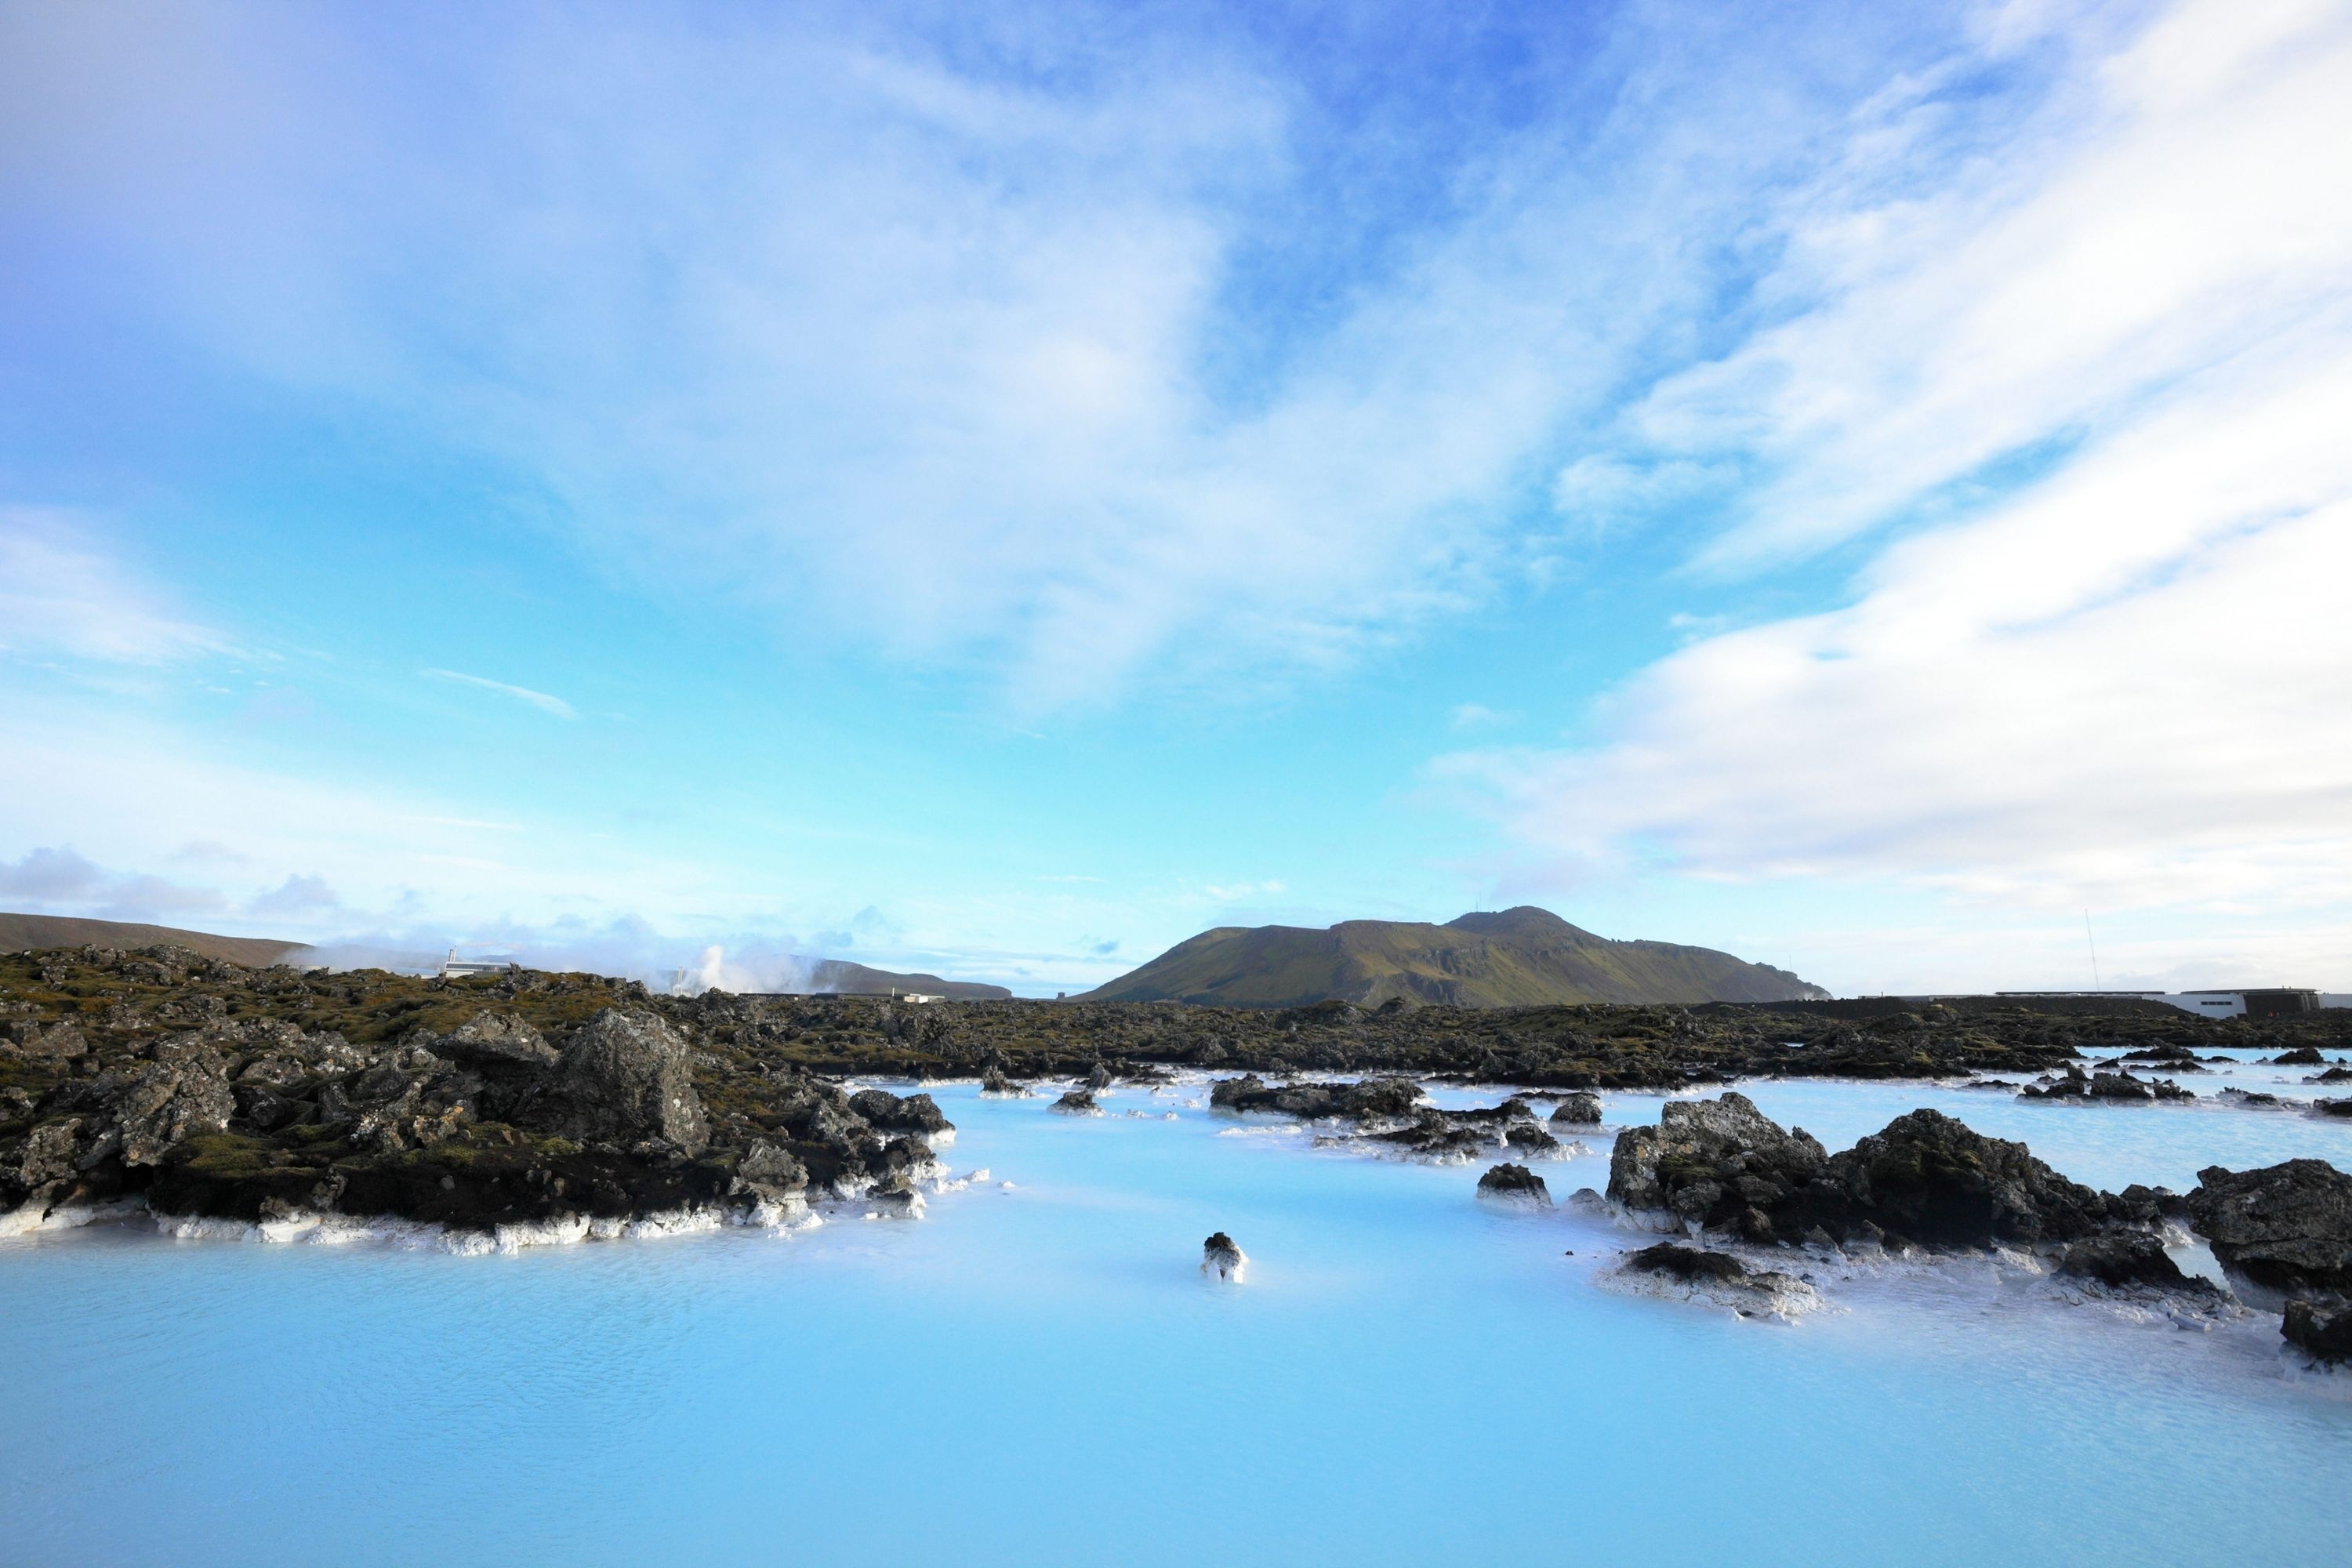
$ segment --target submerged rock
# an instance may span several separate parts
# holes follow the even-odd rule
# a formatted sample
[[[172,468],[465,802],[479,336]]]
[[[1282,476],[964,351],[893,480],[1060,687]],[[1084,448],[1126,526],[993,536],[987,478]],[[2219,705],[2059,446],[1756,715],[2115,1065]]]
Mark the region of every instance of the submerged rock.
[[[2200,1172],[2200,1185],[2187,1196],[2189,1223],[2227,1268],[2265,1287],[2284,1291],[2352,1290],[2352,1177],[2323,1161],[2296,1158],[2267,1168],[2234,1173],[2217,1165]]]
[[[1378,1076],[1357,1082],[1318,1082],[1269,1086],[1254,1074],[1217,1082],[1211,1089],[1212,1107],[1233,1111],[1272,1111],[1305,1119],[1346,1118],[1360,1121],[1412,1115],[1424,1094],[1418,1084],[1408,1079]]]
[[[1028,1087],[1007,1077],[997,1066],[990,1065],[982,1075],[980,1092],[983,1095],[1013,1098],[1029,1097],[1033,1092]]]
[[[2060,1274],[2091,1280],[2113,1289],[2139,1289],[2213,1298],[2222,1294],[2210,1279],[2184,1273],[2157,1237],[2140,1233],[2117,1233],[2087,1238],[2069,1245],[2057,1268]]]
[[[1755,1269],[1729,1254],[1665,1241],[1624,1256],[1616,1268],[1617,1280],[1643,1293],[1682,1300],[1704,1300],[1751,1316],[1760,1313],[1789,1318],[1822,1305],[1817,1292],[1805,1281],[1784,1272]]]
[[[1547,1206],[1551,1204],[1549,1190],[1542,1178],[1520,1163],[1505,1163],[1495,1165],[1483,1173],[1476,1184],[1479,1197]]]
[[[1218,1279],[1237,1283],[1244,1281],[1248,1260],[1236,1243],[1224,1232],[1217,1231],[1204,1240],[1201,1269],[1203,1274]]]

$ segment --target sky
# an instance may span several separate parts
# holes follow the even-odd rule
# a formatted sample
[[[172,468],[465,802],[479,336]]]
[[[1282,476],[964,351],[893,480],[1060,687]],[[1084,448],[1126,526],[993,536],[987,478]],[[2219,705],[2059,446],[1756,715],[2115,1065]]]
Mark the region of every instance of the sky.
[[[475,943],[544,962],[774,985],[800,954],[1076,993],[1213,925],[1423,920],[1531,901],[1600,933],[1719,946],[1847,994],[2053,986],[2352,985],[2352,4],[1428,5],[129,5],[0,7],[0,906],[403,952]]]

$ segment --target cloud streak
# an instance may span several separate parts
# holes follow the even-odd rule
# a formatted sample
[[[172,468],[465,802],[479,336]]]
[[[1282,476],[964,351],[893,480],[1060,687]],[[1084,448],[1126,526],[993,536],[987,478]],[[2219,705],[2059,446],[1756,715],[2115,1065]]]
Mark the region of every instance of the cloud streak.
[[[424,669],[421,673],[429,678],[463,684],[491,691],[521,702],[561,719],[576,720],[578,716],[572,706],[561,698],[530,689],[478,676],[438,668]]]

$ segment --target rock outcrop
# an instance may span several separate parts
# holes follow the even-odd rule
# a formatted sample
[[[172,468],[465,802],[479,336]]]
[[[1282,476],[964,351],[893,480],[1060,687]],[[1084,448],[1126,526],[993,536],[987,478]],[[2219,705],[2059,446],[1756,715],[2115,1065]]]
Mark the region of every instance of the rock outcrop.
[[[1495,1165],[1481,1175],[1477,1184],[1477,1195],[1481,1198],[1549,1207],[1551,1202],[1548,1187],[1542,1178],[1521,1164],[1506,1163]]]
[[[2141,1289],[2217,1299],[2221,1293],[2210,1279],[2184,1274],[2158,1237],[2145,1233],[2117,1232],[2089,1237],[2068,1246],[2058,1266],[2059,1274],[2095,1282],[2114,1290]]]
[[[648,1013],[607,1009],[574,1035],[562,1050],[555,1073],[550,1121],[559,1134],[582,1142],[626,1145],[656,1139],[690,1152],[708,1142],[709,1122],[693,1079],[691,1058],[685,1043],[663,1019]]]
[[[1048,1109],[1056,1113],[1072,1116],[1099,1116],[1104,1114],[1090,1089],[1080,1089],[1066,1092]]]
[[[1833,1157],[1801,1129],[1785,1130],[1763,1116],[1745,1096],[1727,1092],[1716,1101],[1669,1101],[1656,1128],[1631,1128],[1618,1137],[1607,1195],[1627,1207],[1700,1227],[1728,1228],[1748,1241],[1865,1238],[1951,1248],[2073,1240],[2126,1217],[2111,1196],[2073,1183],[2032,1156],[2025,1145],[1981,1136],[1957,1121],[1929,1109],[1913,1111]]]
[[[2080,1067],[2071,1067],[2063,1074],[2044,1083],[2021,1088],[2020,1098],[2091,1100],[2118,1102],[2189,1101],[2196,1096],[2168,1079],[2142,1079],[2126,1071],[2084,1073]]]
[[[1552,1122],[1579,1126],[1597,1126],[1601,1121],[1603,1108],[1598,1095],[1586,1091],[1579,1091],[1563,1095],[1549,1119]]]
[[[2352,1360],[2352,1308],[2320,1303],[2306,1300],[2293,1300],[2286,1303],[2282,1322],[2282,1336],[2322,1363],[2341,1363]]]
[[[2200,1185],[2187,1195],[2189,1226],[2206,1239],[2225,1268],[2258,1284],[2287,1293],[2352,1290],[2352,1177],[2320,1160],[2296,1159],[2269,1167],[2235,1173],[2216,1165],[2200,1173]]]
[[[1223,1231],[1216,1231],[1204,1240],[1201,1270],[1205,1275],[1223,1281],[1239,1283],[1244,1279],[1248,1258],[1232,1237]]]

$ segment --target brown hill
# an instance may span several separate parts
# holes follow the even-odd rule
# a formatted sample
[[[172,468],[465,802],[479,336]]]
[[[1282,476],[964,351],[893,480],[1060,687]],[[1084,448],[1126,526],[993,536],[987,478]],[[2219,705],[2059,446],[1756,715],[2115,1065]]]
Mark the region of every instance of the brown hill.
[[[1098,1001],[1170,1000],[1238,1006],[1283,1007],[1335,1000],[1373,1005],[1396,997],[1461,1005],[1533,1005],[1588,1002],[1631,1004],[1785,1001],[1829,995],[1792,973],[1713,950],[1650,941],[1613,941],[1582,931],[1547,910],[1525,906],[1504,911],[1467,914],[1444,925],[1357,920],[1322,930],[1277,926],[1217,929],[1202,933],[1087,996]]]
[[[0,912],[0,952],[93,945],[121,950],[165,943],[186,947],[205,955],[257,967],[264,967],[278,962],[302,945],[279,940],[230,937],[162,926],[79,918]]]

